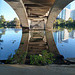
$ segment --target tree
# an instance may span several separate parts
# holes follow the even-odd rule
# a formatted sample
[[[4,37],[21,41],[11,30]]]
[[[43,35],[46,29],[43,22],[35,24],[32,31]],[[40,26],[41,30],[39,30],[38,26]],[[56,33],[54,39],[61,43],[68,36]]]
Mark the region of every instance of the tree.
[[[73,18],[72,20],[71,16],[68,20],[69,22],[73,22]]]
[[[1,15],[0,18],[0,24],[3,24],[5,21],[5,19],[3,15]]]
[[[61,21],[60,23],[60,20],[57,20],[57,24],[60,25]]]
[[[20,26],[20,22],[17,18],[13,18],[15,19],[13,20],[15,25],[18,26]]]

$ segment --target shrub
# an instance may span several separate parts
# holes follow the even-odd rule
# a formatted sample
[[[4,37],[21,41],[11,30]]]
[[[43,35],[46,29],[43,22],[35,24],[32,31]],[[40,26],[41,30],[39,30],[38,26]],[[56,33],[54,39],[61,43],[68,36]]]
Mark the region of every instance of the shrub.
[[[22,44],[24,44],[24,42],[19,43]]]
[[[48,53],[45,49],[43,52],[42,50],[42,54],[36,55],[30,55],[30,64],[33,65],[41,65],[52,64],[55,59],[54,58],[53,59],[54,55],[53,53]]]

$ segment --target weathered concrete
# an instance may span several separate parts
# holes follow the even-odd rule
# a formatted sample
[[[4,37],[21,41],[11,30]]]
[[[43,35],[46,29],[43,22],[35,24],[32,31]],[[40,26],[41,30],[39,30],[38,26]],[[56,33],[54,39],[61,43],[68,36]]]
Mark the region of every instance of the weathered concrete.
[[[65,65],[55,65],[41,66],[33,66],[19,65],[0,65],[0,75],[75,75],[75,65],[67,65],[69,66]]]
[[[46,14],[49,10],[49,14],[47,22],[46,27],[47,30],[52,29],[53,29],[53,23],[56,18],[62,9],[71,2],[74,0],[45,0],[47,1],[39,0],[41,1],[35,0],[4,0],[8,2],[7,3],[11,5],[11,6],[15,11],[18,15],[21,21],[22,25],[22,26],[27,27],[28,27],[28,23],[27,19],[28,21],[27,14],[28,16],[29,17],[34,17],[35,20],[35,17],[40,18],[40,16],[43,17],[45,17]],[[26,12],[27,10],[27,13]]]
[[[30,29],[43,29],[44,31],[45,27],[45,23],[44,19],[42,20],[38,20],[40,19],[36,20],[31,20]]]
[[[44,16],[52,5],[54,4],[55,0],[23,0],[24,5],[25,4],[28,15],[29,16],[39,16],[37,17],[41,16]]]
[[[24,5],[22,1],[23,0],[15,0],[17,1],[11,0],[5,0],[14,10],[18,16],[22,25],[22,27],[29,27],[28,22],[28,18],[26,10]]]

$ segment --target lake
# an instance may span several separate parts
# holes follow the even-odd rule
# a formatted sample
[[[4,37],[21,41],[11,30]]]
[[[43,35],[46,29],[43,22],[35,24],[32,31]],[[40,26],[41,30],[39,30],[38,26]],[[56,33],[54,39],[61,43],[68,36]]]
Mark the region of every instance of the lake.
[[[73,30],[70,32],[66,29],[63,30],[55,31],[53,34],[55,42],[60,54],[64,56],[65,60],[67,58],[75,58],[75,30]]]
[[[5,29],[0,29],[0,60],[7,60],[10,55],[13,57],[14,53],[15,55],[15,49],[16,51],[19,47],[21,41],[22,35],[22,29],[11,28],[7,28]],[[75,30],[70,31],[70,32],[66,29],[62,30],[58,30],[53,32],[53,35],[55,42],[60,54],[64,56],[65,60],[67,58],[75,58]]]
[[[19,47],[22,35],[22,30],[21,29],[9,28],[10,29],[6,28],[8,29],[0,29],[0,60],[7,60],[8,59],[8,55],[9,57],[12,53],[12,57],[15,53],[15,49],[16,51]]]

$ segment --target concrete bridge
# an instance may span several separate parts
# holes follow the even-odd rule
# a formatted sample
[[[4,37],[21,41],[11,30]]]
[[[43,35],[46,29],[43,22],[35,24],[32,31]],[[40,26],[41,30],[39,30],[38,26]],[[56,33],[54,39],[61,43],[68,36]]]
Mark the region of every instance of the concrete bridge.
[[[15,11],[19,18],[22,25],[22,27],[26,27],[28,30],[29,26],[28,20],[32,21],[31,22],[36,19],[36,20],[40,20],[41,19],[45,21],[45,29],[47,30],[51,30],[53,27],[53,23],[57,16],[63,8],[71,2],[74,0],[45,0],[47,1],[41,0],[5,0]]]
[[[19,48],[24,52],[24,50],[27,51],[29,50],[30,53],[30,48],[32,44],[32,49],[34,50],[35,48],[39,47],[38,49],[39,51],[39,48],[43,49],[43,48],[39,46],[38,45],[40,45],[40,43],[44,46],[43,47],[45,46],[45,49],[47,49],[51,52],[55,54],[59,54],[59,53],[56,46],[54,41],[52,32],[53,28],[53,23],[58,15],[65,6],[69,4],[69,3],[73,1],[74,0],[5,0],[15,11],[19,18],[21,23],[23,32],[27,32],[25,33],[23,33],[21,43],[24,42],[24,43],[22,46],[21,44]],[[42,32],[42,34],[40,34],[42,31],[41,32],[37,30],[43,30],[45,29],[45,37]],[[36,39],[41,39],[39,40],[41,41],[37,43],[37,40],[36,42],[32,42]],[[33,48],[34,44],[36,44],[37,46]],[[36,33],[36,36],[33,36],[35,33]],[[47,45],[49,46],[47,48],[46,44]],[[30,34],[31,36],[31,37],[29,36]],[[30,32],[31,34],[28,33]],[[35,32],[37,31],[37,33]],[[32,33],[33,35],[31,35]],[[46,45],[44,45],[45,43]],[[30,31],[31,30],[33,31]],[[35,54],[35,51],[34,52]]]

